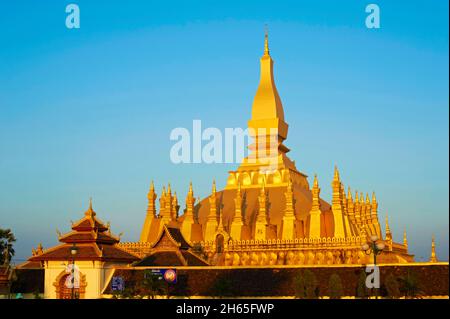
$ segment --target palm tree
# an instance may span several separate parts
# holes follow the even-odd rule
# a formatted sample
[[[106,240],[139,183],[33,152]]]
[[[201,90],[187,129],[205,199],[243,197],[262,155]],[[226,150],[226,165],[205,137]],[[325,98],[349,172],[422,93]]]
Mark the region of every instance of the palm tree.
[[[10,229],[1,229],[0,227],[0,264],[8,264],[14,255],[15,253],[12,243],[16,241],[16,239],[14,235],[11,231]]]
[[[422,290],[421,290],[419,281],[418,281],[416,276],[409,270],[408,270],[405,276],[401,277],[402,285],[402,290],[405,297],[406,298],[421,298],[422,294]]]

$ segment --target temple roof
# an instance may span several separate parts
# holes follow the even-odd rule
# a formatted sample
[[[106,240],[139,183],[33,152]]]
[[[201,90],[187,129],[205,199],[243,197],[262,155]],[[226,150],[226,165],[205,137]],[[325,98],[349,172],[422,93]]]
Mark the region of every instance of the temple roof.
[[[92,202],[90,201],[89,207],[82,219],[72,225],[72,231],[58,237],[58,239],[63,244],[44,250],[41,248],[39,252],[35,252],[31,258],[29,258],[29,262],[34,262],[52,260],[65,260],[75,258],[75,260],[94,260],[109,261],[126,262],[130,263],[139,259],[120,248],[115,244],[119,243],[120,239],[112,235],[110,229],[109,224],[105,225],[96,217],[96,213],[92,208]],[[71,255],[71,250],[74,244],[77,248],[77,254],[74,256]]]
[[[179,228],[171,227],[164,225],[153,243],[152,252],[134,265],[138,267],[143,266],[204,266],[209,264],[195,253],[192,251],[191,246],[184,238]]]
[[[77,244],[77,253],[74,260],[96,260],[103,261],[132,262],[138,260],[138,258],[131,254],[114,245],[101,245],[94,243],[90,243],[86,244]],[[29,259],[29,261],[65,260],[71,259],[73,258],[71,254],[72,244],[62,244],[44,251],[41,255],[34,256]]]

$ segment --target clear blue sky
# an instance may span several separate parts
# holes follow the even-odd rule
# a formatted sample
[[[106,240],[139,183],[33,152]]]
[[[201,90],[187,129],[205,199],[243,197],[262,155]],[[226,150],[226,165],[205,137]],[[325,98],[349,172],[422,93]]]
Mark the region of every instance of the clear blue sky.
[[[0,227],[11,227],[17,237],[17,261],[26,258],[40,241],[46,248],[57,244],[55,229],[69,231],[70,221],[81,218],[91,196],[99,218],[111,222],[113,233],[124,232],[123,240],[138,240],[146,209],[146,195],[150,181],[154,179],[158,190],[169,181],[177,192],[183,204],[191,178],[196,195],[204,197],[209,191],[214,176],[220,188],[225,185],[228,171],[237,165],[174,165],[169,161],[170,131],[176,127],[191,127],[193,119],[201,119],[205,127],[246,127],[259,77],[259,59],[262,53],[264,23],[269,24],[271,53],[275,63],[275,77],[290,128],[287,144],[299,169],[309,175],[318,174],[323,197],[330,201],[330,184],[335,163],[339,167],[344,184],[364,192],[377,192],[381,220],[388,212],[395,241],[402,241],[403,228],[407,229],[411,250],[418,260],[429,257],[431,236],[436,233],[438,258],[448,259],[449,193],[448,1],[221,1],[94,1],[80,0],[81,29],[72,31],[65,27],[65,7],[70,1],[1,1],[0,6]],[[365,5],[373,2],[381,8],[381,30],[370,30],[365,27]]]

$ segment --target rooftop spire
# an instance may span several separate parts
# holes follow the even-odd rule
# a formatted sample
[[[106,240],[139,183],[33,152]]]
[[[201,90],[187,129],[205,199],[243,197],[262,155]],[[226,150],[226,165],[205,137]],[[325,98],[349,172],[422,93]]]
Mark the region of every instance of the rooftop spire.
[[[339,171],[338,170],[337,165],[335,165],[334,172],[334,181],[340,181]]]
[[[385,233],[386,231],[386,235],[391,233],[388,221],[388,215],[386,215],[385,222],[386,226]]]
[[[189,187],[188,195],[189,193],[192,197],[193,195],[193,187],[192,182],[191,180]]]
[[[95,213],[92,207],[92,197],[90,197],[89,202],[89,207],[87,211],[85,213],[86,216],[95,216]]]
[[[267,28],[265,31],[264,48],[264,53],[260,60],[260,81],[253,103],[251,120],[273,119],[274,123],[270,123],[269,127],[278,128],[284,140],[287,135],[287,125],[284,121],[284,110],[277,90],[275,84],[273,72],[273,61],[269,53],[268,36]],[[260,127],[261,127],[261,123],[255,123]],[[279,121],[283,123],[275,123]]]
[[[215,195],[216,193],[216,183],[214,178],[212,186],[212,194]]]
[[[432,240],[431,251],[430,262],[437,262],[437,259],[435,249],[435,237],[433,233]]]
[[[268,26],[266,23],[265,28],[265,33],[264,50],[264,56],[266,56],[270,55],[269,51],[268,36]]]
[[[408,248],[408,244],[407,237],[406,228],[404,229],[403,240],[403,244],[406,248],[406,249]]]

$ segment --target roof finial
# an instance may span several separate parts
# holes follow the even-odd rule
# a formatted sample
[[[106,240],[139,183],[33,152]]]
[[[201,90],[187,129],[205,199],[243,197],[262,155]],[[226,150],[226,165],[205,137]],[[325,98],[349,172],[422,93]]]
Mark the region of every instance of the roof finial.
[[[264,51],[264,55],[270,55],[269,53],[268,36],[268,26],[269,25],[265,24],[265,34]]]
[[[150,187],[151,192],[152,190],[153,192],[155,188],[154,187],[154,182],[152,179]]]
[[[430,258],[430,262],[436,262],[438,261],[436,256],[435,245],[435,237],[433,233],[432,237],[431,254]]]
[[[391,233],[388,220],[388,215],[386,214],[385,220],[386,228],[385,230],[386,234],[386,235]]]
[[[92,207],[92,197],[90,197],[89,202],[89,207],[87,211],[85,213],[86,216],[95,216],[95,213]]]
[[[338,170],[337,165],[335,165],[334,170],[334,181],[340,181],[339,171]]]
[[[407,237],[406,226],[404,229],[403,240],[403,244],[406,248],[407,250],[408,248],[408,244]]]
[[[317,174],[314,174],[313,188],[317,188],[318,190],[319,184],[318,186],[318,181]]]
[[[215,179],[213,179],[212,190],[212,194],[215,195],[216,193],[216,183]]]

